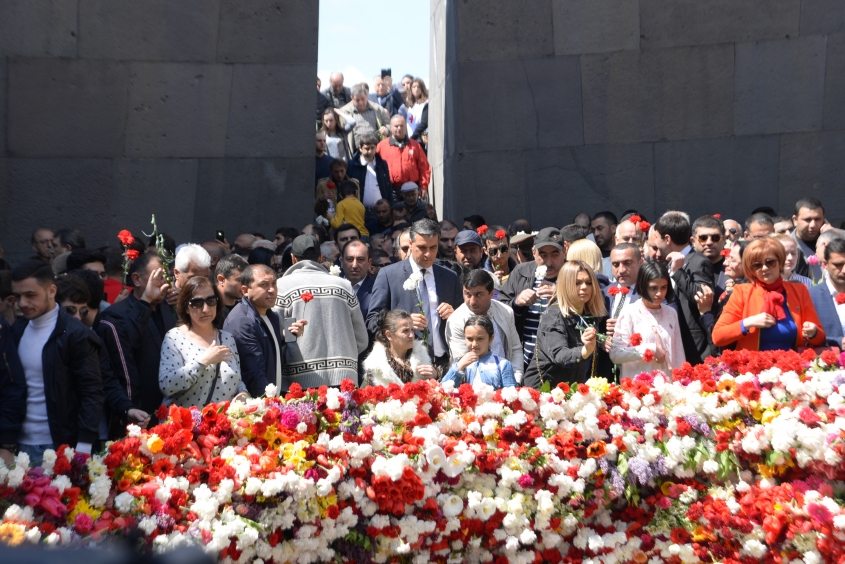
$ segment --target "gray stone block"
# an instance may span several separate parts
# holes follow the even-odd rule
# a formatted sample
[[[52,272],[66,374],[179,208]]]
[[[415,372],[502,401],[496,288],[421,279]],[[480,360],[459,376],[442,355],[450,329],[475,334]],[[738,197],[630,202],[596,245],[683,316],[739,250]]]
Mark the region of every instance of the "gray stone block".
[[[232,63],[272,63],[309,66],[313,72],[317,55],[319,3],[312,0],[221,0],[217,50],[217,61]],[[354,10],[354,6],[350,4],[349,9]],[[354,44],[349,47],[354,52]]]
[[[550,56],[555,54],[555,45],[552,12],[552,0],[533,0],[529,2],[508,1],[504,2],[491,2],[487,0],[464,0],[457,4],[457,55],[459,61],[511,59]]]
[[[130,68],[129,97],[125,152],[126,157],[220,157],[224,156],[228,108],[232,79],[232,67],[227,65],[188,63],[132,63]]]
[[[454,198],[455,210],[448,218],[460,225],[462,217],[472,214],[482,215],[490,225],[505,223],[505,225],[518,218],[526,217],[529,212],[525,195],[528,188],[526,173],[526,151],[491,151],[487,152],[465,153],[457,155],[457,185],[445,186],[446,191],[458,192]]]
[[[122,229],[128,229],[140,237],[142,232],[151,233],[150,218],[155,213],[159,229],[181,243],[191,241],[197,180],[198,163],[197,159],[115,159],[113,164],[114,191],[111,197],[110,232],[115,236]]]
[[[108,157],[122,155],[126,116],[128,69],[127,64],[111,61],[76,60],[41,58],[37,59],[11,59],[9,65],[7,127],[8,131],[7,150],[12,156],[29,157]]]
[[[29,238],[33,229],[40,226],[48,226],[57,229],[71,226],[82,231],[85,236],[87,246],[92,247],[113,243],[109,237],[110,196],[113,190],[111,159],[65,159],[41,158],[37,159],[5,159],[8,188],[8,199],[3,202],[15,211],[7,215],[4,233],[0,233],[0,238],[10,255],[10,260],[19,260],[31,255]]]
[[[656,143],[654,147],[655,175],[655,200],[658,204],[657,215],[671,209],[687,211],[693,220],[700,215],[719,213],[725,218],[731,218],[741,222],[756,207],[766,204],[778,209],[779,141],[777,136],[762,137],[734,137],[715,139],[702,139]]]
[[[77,0],[0,0],[0,56],[47,57],[77,57]]]
[[[786,134],[780,136],[780,209],[784,211],[792,210],[796,201],[802,197],[813,196],[823,201],[827,217],[845,219],[845,200],[842,196],[845,192],[845,132],[836,132],[821,132]]]
[[[532,59],[464,62],[458,65],[460,84],[458,95],[459,135],[458,150],[505,150],[519,148],[539,148],[583,144],[583,132],[580,65],[577,57],[549,57]]]
[[[314,114],[297,110],[303,108],[313,108],[313,92],[300,86],[313,79],[313,68],[270,65],[234,65],[231,99],[228,114],[228,127],[225,145],[226,157],[304,157],[314,154],[311,146],[314,127]]]
[[[224,229],[230,242],[240,233],[261,230],[268,234],[281,226],[294,226],[298,228],[313,220],[314,157],[290,159],[277,158],[241,159],[200,159],[194,216],[193,240],[205,241],[218,229]]]
[[[734,130],[736,135],[762,134],[822,129],[826,39],[822,36],[810,36],[795,39],[736,44],[736,61],[734,121]]]
[[[620,211],[626,209],[633,208],[651,217],[655,207],[653,169],[653,152],[651,142],[637,144],[593,145],[526,152],[526,162],[527,197],[531,224],[535,229],[547,226],[560,227],[570,223],[576,214],[584,211],[592,213],[605,209]]]
[[[824,99],[824,112],[823,129],[828,130],[838,130],[845,129],[845,33],[827,35],[827,41]]]
[[[0,58],[0,157],[5,156],[6,146],[6,108],[8,76],[8,61],[4,58]]]
[[[802,0],[639,0],[641,33],[640,44],[643,49],[691,45],[750,41],[798,36]]]
[[[553,11],[555,55],[563,55],[593,53],[638,49],[640,41],[639,0],[554,0]]]
[[[845,3],[840,0],[802,0],[801,11],[801,21],[800,32],[802,36],[806,35],[823,34],[845,31]]]
[[[733,45],[712,45],[653,51],[627,51],[598,55],[585,55],[581,57],[585,143],[612,143],[722,136],[731,134],[733,129],[734,55]]]
[[[86,58],[153,61],[215,61],[220,0],[148,0],[141,2],[130,0],[79,0],[79,56]]]

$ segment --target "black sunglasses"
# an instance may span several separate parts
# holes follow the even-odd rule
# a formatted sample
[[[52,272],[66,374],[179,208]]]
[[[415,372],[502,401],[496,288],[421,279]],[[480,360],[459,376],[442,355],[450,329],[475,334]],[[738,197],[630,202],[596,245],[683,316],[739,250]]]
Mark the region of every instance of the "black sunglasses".
[[[708,239],[711,239],[715,243],[720,242],[722,238],[722,234],[702,234],[697,236],[698,241],[703,244],[707,242]]]
[[[491,247],[486,250],[490,256],[496,256],[500,254],[509,254],[509,245],[503,244],[497,247]]]
[[[81,318],[85,318],[88,314],[90,310],[85,307],[78,308],[75,306],[65,306],[64,308],[67,313],[71,315],[76,315],[78,311]]]
[[[204,303],[210,307],[216,307],[219,299],[215,296],[210,296],[206,298],[197,297],[190,299],[188,303],[191,308],[198,309],[202,309]]]

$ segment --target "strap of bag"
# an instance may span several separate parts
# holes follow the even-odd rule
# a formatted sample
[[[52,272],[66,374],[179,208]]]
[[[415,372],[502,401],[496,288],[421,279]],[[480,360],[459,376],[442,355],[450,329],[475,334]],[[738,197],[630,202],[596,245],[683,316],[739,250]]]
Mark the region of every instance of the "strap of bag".
[[[208,395],[203,405],[207,405],[210,403],[216,389],[216,386],[219,378],[221,362],[217,362],[215,369],[215,374],[209,390]],[[218,330],[218,338],[217,342],[222,344],[220,332]]]

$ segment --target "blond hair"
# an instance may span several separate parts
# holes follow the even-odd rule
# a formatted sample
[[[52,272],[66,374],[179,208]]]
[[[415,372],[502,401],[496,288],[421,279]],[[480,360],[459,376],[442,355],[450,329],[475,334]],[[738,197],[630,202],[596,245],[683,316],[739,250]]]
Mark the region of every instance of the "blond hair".
[[[599,273],[603,273],[603,267],[601,250],[596,243],[588,239],[581,239],[571,243],[566,256],[566,260],[577,261],[582,261],[591,267],[594,272]]]
[[[593,270],[589,265],[582,261],[577,260],[573,261],[568,260],[561,269],[558,275],[554,293],[550,303],[556,303],[560,309],[563,316],[568,317],[572,314],[580,315],[607,316],[607,311],[600,286]],[[583,307],[583,311],[579,311],[581,305],[577,295],[577,276],[579,272],[585,272],[589,275],[593,289],[590,299]]]

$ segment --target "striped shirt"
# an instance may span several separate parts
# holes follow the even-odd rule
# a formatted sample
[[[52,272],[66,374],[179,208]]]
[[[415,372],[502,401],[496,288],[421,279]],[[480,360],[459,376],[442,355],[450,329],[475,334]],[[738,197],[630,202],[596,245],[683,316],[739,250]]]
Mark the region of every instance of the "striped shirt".
[[[548,298],[538,298],[528,309],[524,325],[524,357],[525,367],[529,366],[534,356],[537,334],[540,322],[541,315],[548,307]],[[533,289],[536,293],[542,280],[535,280]],[[556,281],[550,280],[546,281],[553,283]]]

